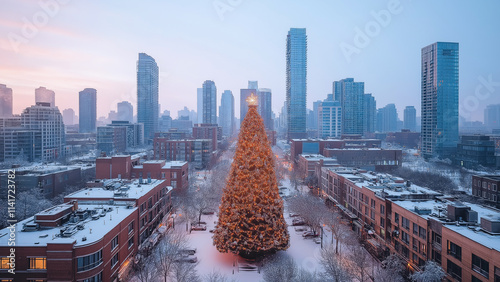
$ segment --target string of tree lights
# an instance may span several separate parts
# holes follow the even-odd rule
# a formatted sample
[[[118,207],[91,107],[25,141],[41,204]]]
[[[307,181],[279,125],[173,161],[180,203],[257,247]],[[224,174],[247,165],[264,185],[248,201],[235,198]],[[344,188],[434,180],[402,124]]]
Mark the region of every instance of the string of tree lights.
[[[279,195],[272,151],[266,135],[263,121],[257,110],[257,99],[253,94],[247,99],[249,109],[241,126],[237,147],[229,176],[223,194],[219,212],[219,220],[214,231],[213,242],[219,252],[225,253],[230,252],[246,257],[256,257],[280,250],[286,250],[289,246],[289,236],[286,223],[283,216],[283,203]]]

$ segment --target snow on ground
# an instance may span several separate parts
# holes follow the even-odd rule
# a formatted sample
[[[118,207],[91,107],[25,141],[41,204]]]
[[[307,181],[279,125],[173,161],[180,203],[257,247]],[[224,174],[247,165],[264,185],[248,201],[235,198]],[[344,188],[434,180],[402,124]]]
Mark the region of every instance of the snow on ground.
[[[213,245],[212,234],[208,231],[214,228],[217,217],[214,215],[203,215],[201,220],[207,222],[207,231],[193,231],[188,235],[189,245],[197,249],[196,255],[200,264],[197,267],[198,273],[202,278],[214,271],[220,272],[228,278],[238,281],[262,281],[262,274],[255,271],[239,271],[237,261],[244,263],[246,262],[237,255],[219,253]],[[294,226],[291,226],[292,219],[285,212],[285,218],[289,226],[288,228],[290,236],[290,247],[286,252],[291,255],[299,267],[301,267],[308,271],[313,272],[322,270],[321,266],[319,262],[321,247],[311,239],[302,239],[302,232],[296,232]],[[185,223],[183,224],[176,224],[176,228],[185,228]],[[331,240],[331,237],[325,236],[324,241]]]

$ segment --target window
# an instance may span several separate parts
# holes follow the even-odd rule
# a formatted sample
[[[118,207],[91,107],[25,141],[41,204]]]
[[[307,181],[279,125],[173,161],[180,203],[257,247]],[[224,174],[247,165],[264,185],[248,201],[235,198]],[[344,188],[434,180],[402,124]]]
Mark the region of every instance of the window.
[[[494,269],[494,281],[496,282],[500,282],[500,268],[495,266]]]
[[[118,236],[117,236],[113,238],[111,242],[111,250],[114,250],[118,245]]]
[[[426,232],[425,228],[419,226],[419,237],[425,240],[426,240],[426,236],[427,232]]]
[[[412,259],[415,264],[419,263],[418,262],[418,258],[417,254],[413,253],[412,255]]]
[[[112,268],[117,264],[119,260],[118,259],[118,255],[120,253],[115,254],[111,260],[111,268]]]
[[[380,207],[380,212],[383,216],[385,213],[385,206],[381,204]]]
[[[385,228],[385,219],[382,217],[380,217],[380,226],[383,228]]]
[[[479,279],[473,275],[472,276],[471,281],[474,282],[481,282],[483,281]]]
[[[432,239],[433,243],[438,244],[436,245],[441,246],[441,236],[433,231],[432,234]]]
[[[373,221],[375,218],[375,214],[374,210],[371,210],[370,212],[370,216]]]
[[[450,241],[447,241],[447,250],[448,254],[449,254],[454,257],[460,261],[461,261],[461,247],[457,245]]]
[[[9,264],[9,260],[11,260],[7,257],[3,257],[1,258],[0,259],[0,269],[9,269],[12,267]]]
[[[402,217],[402,227],[406,228],[408,231],[410,228],[410,224],[408,219],[404,217]]]
[[[29,269],[46,269],[46,258],[38,257],[31,257],[33,258],[28,258],[29,260]]]
[[[79,282],[100,282],[104,281],[102,279],[102,272],[100,272],[100,273],[90,278],[89,278],[82,280],[77,281]]]
[[[128,241],[128,248],[131,248],[133,246],[134,242],[134,237],[131,237]]]
[[[102,263],[102,250],[87,256],[77,258],[77,267],[78,265],[77,271],[79,272],[88,270],[96,267]]]
[[[375,208],[375,201],[372,199],[370,200],[371,208]]]
[[[134,221],[132,221],[128,226],[128,233],[131,233],[134,229]]]
[[[413,233],[414,235],[418,235],[418,225],[415,223],[413,223]]]
[[[461,281],[462,273],[462,269],[457,265],[451,261],[449,260],[447,260],[447,273],[451,275],[454,278],[460,281]]]
[[[177,172],[172,172],[172,177],[173,179],[177,179]]]
[[[438,251],[432,250],[432,260],[433,260],[439,264],[441,265],[442,260],[440,251]]]
[[[401,231],[401,239],[404,243],[409,244],[409,237],[408,233],[407,233],[403,231]]]
[[[172,188],[177,188],[177,181],[172,180],[171,183]]]
[[[397,213],[395,213],[395,223],[399,224],[399,214]]]
[[[493,184],[492,186],[492,190],[495,191],[497,191],[497,184]]]
[[[489,262],[485,260],[474,254],[472,254],[472,269],[477,272],[483,276],[487,278],[489,278]]]
[[[419,248],[419,243],[417,239],[415,238],[412,239],[412,244],[413,250],[418,252]]]

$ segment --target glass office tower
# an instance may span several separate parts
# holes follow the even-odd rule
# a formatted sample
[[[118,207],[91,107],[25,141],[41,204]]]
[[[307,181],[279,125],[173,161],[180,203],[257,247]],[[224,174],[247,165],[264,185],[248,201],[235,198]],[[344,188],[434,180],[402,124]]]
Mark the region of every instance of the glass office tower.
[[[425,158],[435,157],[444,158],[451,158],[456,150],[459,139],[458,129],[459,75],[459,43],[437,42],[421,49],[421,127],[422,153]]]
[[[305,28],[291,28],[287,36],[286,69],[286,90],[287,124],[287,138],[290,139],[307,137],[306,126],[306,111],[307,77],[307,37]]]
[[[144,124],[144,140],[151,140],[158,128],[159,106],[158,102],[159,98],[159,69],[154,59],[150,56],[144,53],[139,53],[139,59],[137,63],[137,122]]]

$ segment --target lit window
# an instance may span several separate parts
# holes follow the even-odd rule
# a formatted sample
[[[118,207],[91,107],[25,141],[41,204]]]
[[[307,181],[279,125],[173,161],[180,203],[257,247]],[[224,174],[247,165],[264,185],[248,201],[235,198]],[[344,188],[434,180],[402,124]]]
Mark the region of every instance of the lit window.
[[[29,269],[46,269],[46,258],[36,257],[34,258],[29,258]]]
[[[9,269],[11,268],[9,264],[9,258],[7,257],[4,257],[0,258],[0,269]]]

